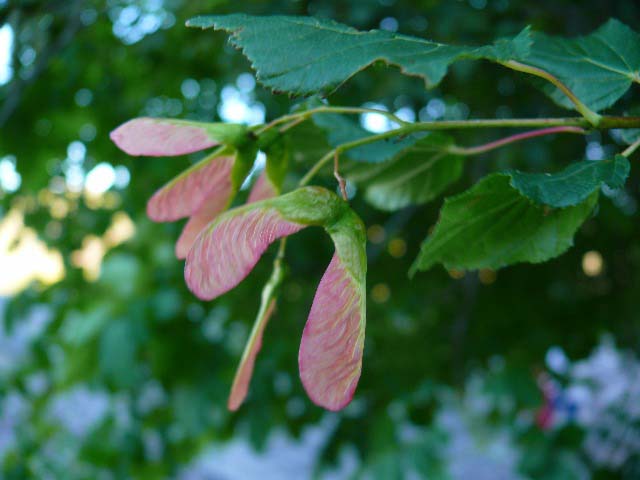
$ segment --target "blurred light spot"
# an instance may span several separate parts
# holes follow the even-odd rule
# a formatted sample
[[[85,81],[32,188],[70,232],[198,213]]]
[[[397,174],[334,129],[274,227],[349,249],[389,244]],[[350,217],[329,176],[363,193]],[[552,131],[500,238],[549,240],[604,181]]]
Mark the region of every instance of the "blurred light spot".
[[[370,242],[374,244],[379,244],[385,241],[386,235],[385,229],[381,225],[375,224],[370,226],[367,230],[367,235]]]
[[[24,48],[20,55],[20,62],[23,66],[27,67],[31,65],[34,61],[36,57],[36,52],[32,47],[28,46],[28,47]]]
[[[380,304],[388,301],[391,293],[389,288],[386,283],[379,283],[374,285],[371,291],[371,297],[373,301]]]
[[[111,223],[103,237],[106,246],[112,248],[121,244],[132,238],[135,233],[135,225],[129,216],[124,212],[120,211],[113,214]]]
[[[480,282],[484,285],[488,285],[492,284],[496,281],[497,275],[496,271],[489,269],[481,269],[478,274]]]
[[[236,80],[236,85],[239,91],[243,93],[248,93],[252,92],[255,88],[256,83],[253,75],[249,73],[243,73],[238,76]]]
[[[299,418],[304,414],[306,410],[306,406],[307,402],[299,397],[294,397],[287,401],[285,409],[288,417],[293,418]]]
[[[142,2],[138,5],[129,5],[125,7],[117,6],[112,7],[109,11],[109,15],[113,23],[112,31],[123,43],[128,44],[136,43],[146,36],[155,32],[161,28],[170,28],[175,22],[175,16],[169,12],[163,9],[163,2],[147,0],[146,2]]]
[[[392,129],[396,125],[385,116],[381,114],[371,112],[373,113],[365,113],[360,116],[360,122],[362,127],[367,130],[374,133],[382,133]],[[388,111],[385,105],[374,103],[365,103],[362,107],[386,111]]]
[[[104,245],[100,237],[93,235],[88,235],[83,239],[81,248],[71,253],[71,261],[73,265],[82,269],[84,278],[89,282],[97,280],[99,276],[103,258],[106,252]]]
[[[599,142],[592,141],[587,144],[586,153],[586,158],[589,160],[602,160],[604,157],[604,150]]]
[[[49,208],[50,214],[53,218],[58,219],[63,219],[69,214],[70,210],[70,204],[65,198],[61,197],[54,197],[49,203]]]
[[[47,405],[48,410],[47,415],[54,419],[70,433],[77,438],[81,438],[89,434],[102,420],[107,415],[109,406],[109,398],[108,393],[101,391],[96,391],[90,390],[86,385],[82,385],[56,394]],[[77,411],[82,411],[84,415],[77,415]]]
[[[441,99],[437,98],[432,98],[427,104],[425,108],[427,116],[431,119],[436,119],[441,118],[445,114],[446,108],[446,104]]]
[[[69,144],[67,151],[67,158],[73,163],[80,163],[84,160],[86,153],[86,147],[82,142],[78,141],[74,141]]]
[[[131,25],[138,18],[140,11],[138,7],[134,5],[129,5],[121,10],[120,17],[119,15],[118,21],[124,25]]]
[[[589,251],[584,254],[582,261],[582,268],[586,276],[594,277],[599,275],[603,272],[604,262],[602,256],[599,252],[595,251]]]
[[[397,20],[393,17],[385,17],[387,18],[383,18],[380,22],[380,29],[390,31],[395,33],[398,29],[399,25]]]
[[[131,176],[128,168],[124,165],[120,165],[115,167],[115,177],[114,186],[119,189],[125,189],[129,184]]]
[[[285,372],[277,372],[274,378],[274,390],[278,395],[283,396],[287,395],[291,392],[292,388],[292,382],[291,378],[289,374]]]
[[[181,92],[184,97],[188,99],[193,99],[197,97],[200,92],[200,86],[197,80],[191,78],[187,78],[182,82],[181,87]]]
[[[96,135],[96,128],[92,123],[87,123],[82,126],[79,131],[79,135],[80,139],[84,142],[90,142],[95,139]]]
[[[564,374],[568,371],[569,365],[569,361],[566,355],[562,349],[557,346],[552,346],[547,352],[545,356],[545,361],[547,365],[550,370],[557,374]]]
[[[67,188],[69,191],[78,193],[82,191],[83,184],[84,180],[84,170],[81,166],[77,165],[70,165],[65,170],[65,180]]]
[[[10,81],[13,75],[13,70],[11,64],[11,60],[13,48],[13,41],[14,37],[13,30],[8,24],[6,24],[0,28],[0,85],[4,85]]]
[[[469,0],[469,3],[474,9],[481,10],[485,8],[487,4],[487,0]]]
[[[76,104],[81,107],[85,107],[91,104],[93,98],[93,94],[90,90],[86,88],[82,88],[75,93],[74,99]]]
[[[46,224],[45,229],[45,234],[49,239],[56,240],[60,238],[62,234],[63,230],[62,223],[55,220],[51,220]]]
[[[451,106],[447,106],[446,111],[446,115],[448,119],[453,120],[462,120],[468,118],[469,114],[469,107],[465,103],[459,102]]]
[[[395,238],[389,241],[388,247],[388,251],[391,256],[395,258],[400,258],[405,255],[407,250],[407,246],[405,240],[401,238]]]
[[[104,256],[111,249],[123,243],[135,235],[135,226],[129,216],[123,212],[116,212],[112,217],[111,223],[103,236],[89,235],[84,238],[80,249],[72,252],[71,259],[72,264],[77,267],[82,269],[84,278],[88,281],[96,281],[99,277]]]
[[[94,23],[97,18],[97,12],[94,8],[90,8],[83,10],[80,14],[80,19],[82,23],[84,26],[88,26]]]
[[[89,193],[96,194],[100,194],[105,192],[111,188],[115,183],[116,175],[113,166],[105,162],[102,162],[95,166],[86,176],[84,187]]]
[[[19,210],[13,208],[0,222],[0,272],[0,295],[14,295],[25,289],[35,280],[45,285],[50,285],[59,281],[64,277],[64,265],[61,254],[57,251],[48,249],[45,243],[41,240],[33,229],[24,226],[23,215]]]
[[[165,101],[165,110],[169,116],[177,116],[182,113],[183,109],[183,104],[181,100],[177,99],[170,98]]]
[[[0,159],[0,189],[8,193],[12,193],[18,190],[21,184],[21,176],[16,169],[16,157],[12,155],[8,155]]]
[[[224,121],[238,123],[245,123],[251,125],[264,123],[265,115],[265,108],[263,104],[255,101],[249,93],[242,92],[232,85],[226,85],[221,92],[221,103],[218,108],[218,113]]]
[[[449,276],[454,279],[462,279],[465,275],[465,271],[461,270],[453,269],[448,271]]]
[[[395,112],[395,115],[401,119],[407,122],[414,122],[416,119],[416,115],[415,111],[410,107],[406,106],[399,109]]]

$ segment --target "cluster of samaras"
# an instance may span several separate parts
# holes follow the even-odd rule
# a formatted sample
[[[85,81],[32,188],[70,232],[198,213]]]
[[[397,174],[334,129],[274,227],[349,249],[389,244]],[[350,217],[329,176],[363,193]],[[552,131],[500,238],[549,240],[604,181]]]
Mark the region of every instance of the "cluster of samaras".
[[[316,404],[336,411],[347,405],[353,396],[361,371],[365,321],[365,284],[366,266],[364,229],[360,220],[342,199],[327,190],[316,187],[301,188],[279,196],[281,179],[270,173],[269,165],[254,184],[246,205],[228,209],[251,167],[257,151],[256,142],[249,137],[247,126],[228,124],[211,124],[164,119],[137,118],[124,124],[112,132],[111,137],[118,147],[130,155],[163,156],[182,155],[214,147],[219,147],[200,162],[186,170],[155,193],[148,202],[147,214],[153,221],[166,222],[189,218],[176,245],[177,258],[186,259],[185,278],[189,289],[202,300],[211,300],[235,287],[248,275],[269,245],[310,225],[322,226],[333,239],[336,251],[320,282],[303,332],[299,353],[300,378],[309,396]],[[275,306],[274,288],[264,289],[263,304],[236,375],[228,404],[230,409],[237,409],[246,396],[256,356],[261,346],[263,330]]]

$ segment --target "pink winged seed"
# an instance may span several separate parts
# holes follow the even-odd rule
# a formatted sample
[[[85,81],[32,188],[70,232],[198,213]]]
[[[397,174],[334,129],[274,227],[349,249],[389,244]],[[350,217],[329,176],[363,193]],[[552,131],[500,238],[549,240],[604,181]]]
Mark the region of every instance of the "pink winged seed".
[[[247,203],[251,203],[270,198],[274,197],[277,193],[273,185],[267,176],[266,172],[264,170],[254,184],[252,188],[248,198]]]
[[[235,287],[248,275],[269,245],[277,239],[295,233],[307,225],[287,221],[274,209],[260,208],[230,215],[217,223],[209,231],[205,230],[198,237],[188,255],[185,267],[185,279],[189,288],[195,295],[204,300],[211,300]]]
[[[318,287],[308,319],[304,329],[299,354],[300,377],[307,393],[313,402],[332,411],[341,410],[351,401],[359,379],[361,371],[364,336],[362,331],[361,294],[354,280],[346,270],[337,254],[334,255]]]
[[[274,310],[276,302],[273,298],[269,304],[262,320],[259,325],[258,330],[255,335],[255,338],[248,351],[244,355],[236,373],[230,395],[228,401],[228,409],[235,412],[243,402],[247,395],[250,381],[252,376],[256,358],[262,346],[263,332]]]
[[[231,188],[231,171],[234,160],[233,156],[214,157],[201,166],[197,166],[177,177],[159,190],[152,196],[147,205],[147,214],[153,221],[160,222],[173,221],[196,214],[203,206],[204,202],[209,202],[217,195],[227,195]]]
[[[194,243],[199,233],[223,211],[227,208],[231,196],[232,190],[230,182],[221,182],[220,188],[213,192],[205,201],[201,207],[188,221],[184,227],[175,247],[175,254],[178,259],[185,259]]]
[[[219,144],[208,136],[206,129],[196,126],[177,123],[169,120],[142,117],[128,121],[111,132],[110,137],[117,146],[129,155],[138,156],[176,156],[196,152]]]

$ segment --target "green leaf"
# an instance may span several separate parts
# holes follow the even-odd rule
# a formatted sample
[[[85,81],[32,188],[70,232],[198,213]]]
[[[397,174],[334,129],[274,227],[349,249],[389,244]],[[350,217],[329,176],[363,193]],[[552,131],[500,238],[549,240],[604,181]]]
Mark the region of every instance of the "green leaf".
[[[353,121],[342,115],[334,114],[317,114],[312,117],[314,123],[326,132],[330,144],[334,147],[342,144],[371,136],[374,134],[366,130]],[[348,150],[344,155],[356,161],[371,163],[379,163],[389,160],[399,153],[415,143],[418,137],[412,136],[401,139],[387,139],[364,145]]]
[[[630,171],[630,165],[628,159],[621,155],[616,155],[614,159],[598,161],[582,161],[569,166],[564,170],[555,174],[536,174],[517,172],[509,172],[512,186],[536,203],[558,208],[576,205],[584,201],[604,184],[612,188],[621,188],[625,183]]]
[[[369,203],[382,210],[392,211],[414,204],[423,204],[435,198],[460,177],[463,171],[464,157],[448,153],[446,149],[453,143],[450,137],[438,134],[430,134],[397,154],[393,160],[375,166],[359,164],[346,173],[348,179],[365,187],[365,197]]]
[[[323,91],[330,91],[360,71],[377,61],[398,66],[404,74],[422,77],[428,89],[436,86],[445,75],[450,64],[460,59],[487,59],[501,61],[518,56],[526,56],[529,44],[529,33],[527,29],[513,39],[500,40],[493,45],[482,47],[450,46],[422,39],[379,30],[363,32],[331,20],[307,17],[279,16],[252,16],[241,14],[196,17],[188,21],[187,26],[223,30],[231,33],[231,43],[242,50],[256,70],[258,79],[272,90],[303,95]]]
[[[621,129],[620,132],[620,137],[622,141],[630,145],[640,139],[640,129]]]
[[[525,63],[543,69],[559,79],[584,103],[591,109],[598,111],[613,105],[629,89],[633,82],[640,83],[640,35],[619,21],[612,19],[589,35],[571,39],[551,36],[536,32],[532,34],[533,42],[528,54],[516,58]],[[551,84],[545,83],[543,89],[558,104],[567,108],[575,108],[566,96]]]
[[[449,269],[467,269],[498,268],[520,262],[540,263],[558,256],[572,246],[574,234],[591,213],[598,199],[598,192],[593,192],[583,203],[562,209],[551,209],[534,203],[510,185],[511,175],[498,173],[486,177],[466,192],[446,200],[438,223],[433,232],[423,243],[420,254],[411,269],[411,276],[418,270],[426,270],[436,263],[440,263]]]

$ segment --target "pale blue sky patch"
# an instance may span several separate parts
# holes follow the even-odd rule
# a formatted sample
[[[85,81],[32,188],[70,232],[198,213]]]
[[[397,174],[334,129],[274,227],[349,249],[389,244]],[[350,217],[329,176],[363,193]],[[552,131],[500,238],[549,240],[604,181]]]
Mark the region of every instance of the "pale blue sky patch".
[[[13,48],[13,41],[14,37],[13,30],[9,25],[0,26],[0,85],[4,85],[10,81],[13,75],[13,69],[11,65],[11,59]]]

